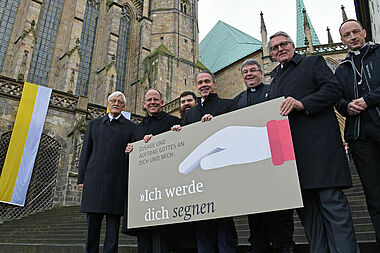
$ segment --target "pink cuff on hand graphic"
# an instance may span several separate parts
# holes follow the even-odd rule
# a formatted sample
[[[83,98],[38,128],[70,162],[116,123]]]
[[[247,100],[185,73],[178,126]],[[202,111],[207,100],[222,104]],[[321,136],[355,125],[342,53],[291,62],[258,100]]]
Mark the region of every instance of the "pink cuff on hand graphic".
[[[189,173],[196,169],[200,168],[204,170],[208,170],[220,168],[232,165],[244,164],[251,163],[271,158],[273,165],[277,166],[282,164],[286,161],[296,160],[295,159],[289,124],[288,119],[278,121],[274,120],[267,122],[266,127],[232,126],[222,129],[212,135],[199,145],[183,160],[179,166],[179,172],[185,174]]]

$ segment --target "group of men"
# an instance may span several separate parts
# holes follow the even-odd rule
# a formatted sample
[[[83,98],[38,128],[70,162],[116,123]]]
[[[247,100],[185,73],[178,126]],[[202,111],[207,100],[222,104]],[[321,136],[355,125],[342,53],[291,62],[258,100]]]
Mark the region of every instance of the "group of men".
[[[284,32],[278,32],[271,36],[268,44],[271,55],[279,64],[271,73],[271,85],[262,84],[263,72],[259,63],[250,58],[241,65],[241,75],[247,88],[233,99],[222,99],[216,94],[217,83],[213,74],[208,71],[199,72],[196,77],[197,88],[200,98],[188,91],[180,94],[181,119],[162,111],[163,101],[161,93],[156,89],[148,89],[142,103],[148,114],[138,126],[120,115],[126,103],[124,95],[119,92],[112,93],[108,99],[109,114],[89,122],[86,132],[79,167],[78,186],[83,192],[81,211],[86,212],[88,229],[85,252],[98,252],[101,223],[105,215],[107,229],[103,252],[117,252],[120,217],[126,214],[126,192],[128,181],[128,153],[133,152],[132,142],[140,140],[149,141],[152,136],[171,130],[180,131],[181,127],[195,122],[212,120],[212,117],[279,97],[285,97],[279,109],[281,115],[288,116],[293,142],[304,207],[296,210],[304,227],[312,253],[355,253],[359,252],[348,202],[342,190],[353,186],[334,108],[346,118],[345,139],[349,144],[353,159],[362,181],[369,212],[375,229],[377,243],[380,243],[380,61],[380,48],[378,44],[364,42],[366,33],[359,21],[347,20],[340,27],[342,42],[350,48],[347,57],[339,66],[334,75],[321,56],[302,56],[295,52],[294,41]],[[236,253],[236,233],[232,217],[189,223],[193,225],[161,226],[133,231],[138,237],[138,252],[168,252],[173,249],[173,229],[189,233],[191,239],[194,234],[198,253]],[[293,209],[249,215],[251,252],[273,252],[290,253],[295,252],[292,238],[294,230]]]

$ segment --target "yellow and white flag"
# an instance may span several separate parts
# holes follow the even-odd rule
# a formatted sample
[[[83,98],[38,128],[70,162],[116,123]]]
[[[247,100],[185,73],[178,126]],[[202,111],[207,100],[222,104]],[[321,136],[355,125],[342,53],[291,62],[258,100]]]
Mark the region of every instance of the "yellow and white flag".
[[[0,179],[0,202],[12,204],[20,206],[24,206],[27,192],[35,161],[45,120],[49,104],[52,89],[25,82],[14,126],[5,160]]]

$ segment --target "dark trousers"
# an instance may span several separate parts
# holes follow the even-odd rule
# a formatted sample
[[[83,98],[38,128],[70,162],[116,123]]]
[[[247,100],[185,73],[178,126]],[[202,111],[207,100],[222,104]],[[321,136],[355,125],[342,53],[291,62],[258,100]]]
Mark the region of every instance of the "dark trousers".
[[[354,162],[362,183],[370,216],[376,233],[376,240],[379,245],[380,243],[380,127],[371,122],[367,121],[360,125],[360,135],[358,139],[349,143],[349,145]]]
[[[292,239],[294,231],[293,212],[293,209],[289,210],[286,210],[271,212],[248,215],[248,219],[250,231],[249,243],[250,242],[254,251],[255,252],[267,252],[272,248],[276,249],[292,247],[294,243]]]
[[[349,205],[345,196],[341,189],[337,188],[329,188],[323,189],[303,190],[302,193],[304,208],[297,209],[297,212],[305,229],[305,232],[309,242],[310,248],[310,253],[356,253],[360,252],[356,239],[352,220]]]
[[[137,231],[138,249],[138,253],[170,253],[169,240],[167,237],[167,232],[165,226],[162,227],[158,227],[149,229],[140,229]]]
[[[100,235],[103,217],[106,216],[106,236],[105,236],[103,252],[106,253],[118,253],[119,224],[120,226],[120,216],[116,215],[107,214],[99,213],[87,213],[87,230],[86,247],[85,251],[89,253],[98,253],[99,251]]]
[[[195,230],[197,242],[198,253],[216,253],[218,248],[219,253],[236,253],[235,242],[234,238],[235,234],[234,223],[232,218],[223,218],[221,219],[201,221],[195,223]]]

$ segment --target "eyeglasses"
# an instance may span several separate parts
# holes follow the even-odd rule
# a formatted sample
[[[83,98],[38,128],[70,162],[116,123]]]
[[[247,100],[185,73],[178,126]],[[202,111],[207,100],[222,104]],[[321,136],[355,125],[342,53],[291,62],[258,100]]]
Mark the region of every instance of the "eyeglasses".
[[[257,69],[250,69],[248,70],[244,70],[243,69],[242,74],[246,74],[251,73],[261,72],[261,70]]]
[[[288,47],[287,46],[291,43],[287,41],[283,41],[285,42],[282,42],[279,44],[272,47],[271,46],[271,51],[278,51],[280,46],[282,48]]]
[[[117,103],[121,105],[124,105],[125,103],[123,100],[111,99],[108,101],[112,104],[116,104]]]

